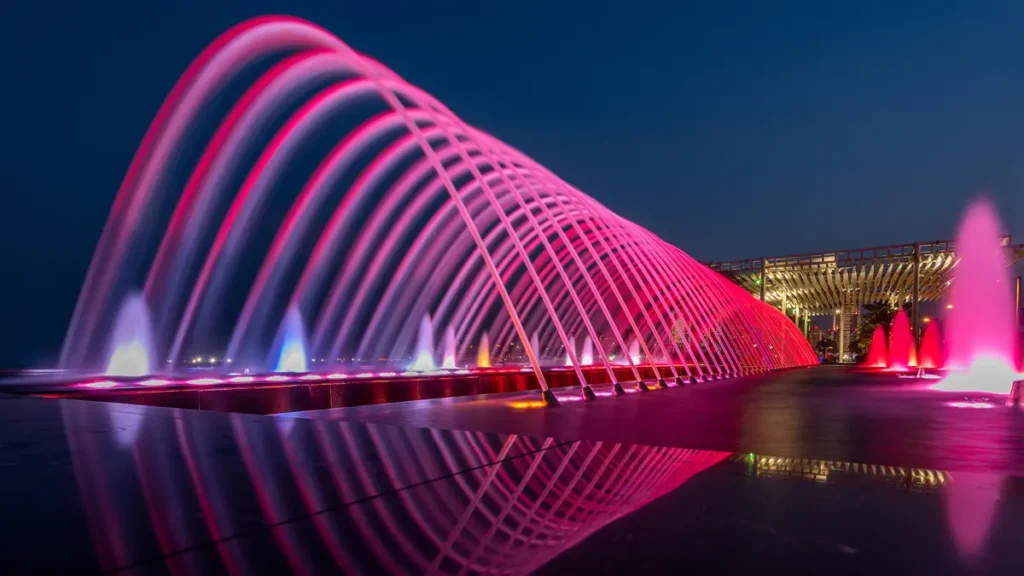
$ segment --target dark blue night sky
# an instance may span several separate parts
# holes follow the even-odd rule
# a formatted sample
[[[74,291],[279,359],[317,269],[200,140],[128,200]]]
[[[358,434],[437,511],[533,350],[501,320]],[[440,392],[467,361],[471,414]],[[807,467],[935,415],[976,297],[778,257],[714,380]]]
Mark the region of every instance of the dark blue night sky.
[[[4,9],[6,54],[4,192],[0,229],[6,275],[0,289],[0,367],[36,364],[55,357],[96,240],[132,154],[167,91],[195,55],[223,30],[250,16],[286,12],[314,21],[442,99],[454,112],[521,149],[619,213],[647,227],[702,260],[740,258],[951,237],[961,206],[974,194],[987,191],[998,201],[1011,232],[1024,237],[1024,2],[860,1],[839,9],[834,2],[633,2],[526,0],[510,2],[188,0],[63,2],[20,2]]]

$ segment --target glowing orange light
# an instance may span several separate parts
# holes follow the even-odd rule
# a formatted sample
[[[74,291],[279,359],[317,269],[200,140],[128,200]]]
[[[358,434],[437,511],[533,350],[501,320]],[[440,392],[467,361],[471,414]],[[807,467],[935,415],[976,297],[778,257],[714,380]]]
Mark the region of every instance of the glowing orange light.
[[[515,409],[524,409],[541,408],[545,407],[545,403],[543,401],[536,400],[532,401],[523,401],[513,402],[508,405]]]

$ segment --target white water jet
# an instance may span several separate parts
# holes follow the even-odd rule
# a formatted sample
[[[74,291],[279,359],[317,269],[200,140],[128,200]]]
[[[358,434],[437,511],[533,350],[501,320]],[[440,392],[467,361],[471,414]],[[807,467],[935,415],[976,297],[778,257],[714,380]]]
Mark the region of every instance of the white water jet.
[[[148,308],[142,294],[135,293],[127,297],[116,319],[105,374],[112,376],[138,377],[150,374],[152,370],[150,362],[153,350],[151,321]]]
[[[434,359],[434,351],[433,330],[432,321],[429,314],[425,314],[421,322],[413,362],[409,367],[410,370],[427,372],[432,371],[437,369]]]
[[[569,343],[569,348],[566,353],[566,356],[564,364],[566,366],[573,366],[572,356],[575,352],[576,346],[574,337],[570,336],[568,341]],[[572,350],[573,354],[569,354],[569,350]]]
[[[589,366],[594,364],[594,358],[593,343],[589,335],[585,337],[582,348],[582,352],[580,358],[580,362],[581,366]]]
[[[287,311],[281,325],[278,338],[280,344],[274,371],[288,373],[303,373],[308,371],[307,364],[307,348],[304,322],[298,308],[293,305]]]
[[[538,336],[536,332],[534,332],[530,340],[530,345],[532,349],[534,354],[539,362],[541,361],[541,355]]]
[[[447,369],[456,369],[456,342],[454,330],[452,326],[448,326],[445,332],[444,343],[444,350],[442,364],[442,368]]]
[[[634,338],[630,343],[628,349],[629,358],[632,360],[633,364],[639,364],[641,359],[640,345],[638,339]]]

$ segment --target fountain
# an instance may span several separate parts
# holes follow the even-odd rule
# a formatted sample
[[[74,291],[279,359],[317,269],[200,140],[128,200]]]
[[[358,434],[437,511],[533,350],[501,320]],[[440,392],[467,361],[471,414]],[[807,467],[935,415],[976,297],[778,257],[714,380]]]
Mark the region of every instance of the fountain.
[[[279,351],[275,368],[275,372],[294,373],[302,373],[307,371],[307,358],[306,351],[308,347],[306,343],[304,323],[298,308],[293,305],[287,310],[279,332]]]
[[[572,366],[573,364],[571,353],[570,355],[567,349],[564,365],[567,366]],[[569,340],[569,348],[575,351],[576,346],[575,341],[575,337],[570,335]]]
[[[490,353],[490,346],[488,334],[485,331],[481,336],[477,353],[477,368],[488,368],[491,366]]]
[[[455,332],[452,326],[448,326],[445,332],[444,345],[444,351],[442,363],[442,368],[449,369],[454,369],[457,367],[456,362],[456,345]]]
[[[1016,328],[1014,324],[1014,305],[1006,254],[1001,239],[1001,225],[994,206],[989,200],[983,199],[973,202],[967,209],[958,232],[956,250],[960,260],[955,269],[950,296],[947,334],[948,352],[946,366],[951,372],[937,387],[941,389],[961,391],[980,391],[1005,394],[1009,392],[1013,381],[1019,378],[1016,374]]]
[[[539,340],[536,332],[534,332],[531,337],[530,341],[530,345],[532,348],[534,353],[537,357],[539,362],[542,360],[540,350]]]
[[[916,354],[913,336],[908,316],[905,310],[901,308],[896,314],[892,323],[887,368],[893,371],[904,371],[916,364]]]
[[[144,376],[152,373],[151,360],[153,348],[151,325],[149,311],[144,298],[140,293],[128,295],[116,319],[111,345],[111,350],[105,374],[112,376],[135,377]]]
[[[434,352],[433,331],[432,321],[429,314],[425,314],[421,321],[414,357],[413,363],[409,366],[409,370],[420,371],[432,371],[437,369],[433,356]]]
[[[865,366],[875,368],[885,368],[887,365],[887,357],[886,336],[884,327],[880,325],[875,327],[869,348],[866,355]]]
[[[938,322],[933,320],[927,326],[922,337],[921,342],[919,356],[919,367],[923,369],[938,369],[943,367],[944,363],[941,341],[941,335]]]
[[[428,370],[464,362],[446,328],[468,344],[481,337],[477,367],[506,362],[533,371],[542,390],[548,385],[537,355],[506,354],[528,348],[532,332],[543,338],[548,362],[555,361],[554,341],[568,346],[563,335],[586,328],[590,336],[577,365],[608,358],[605,342],[612,341],[637,361],[646,341],[685,317],[685,332],[712,324],[719,308],[744,311],[726,320],[700,351],[701,362],[729,375],[747,371],[743,353],[750,341],[771,342],[777,353],[755,358],[760,369],[813,365],[814,353],[795,325],[778,325],[774,309],[744,293],[732,291],[730,282],[615,214],[517,150],[465,123],[434,98],[314,24],[289,17],[261,17],[237,25],[218,38],[183,73],[157,114],[130,164],[93,255],[65,336],[58,366],[69,371],[96,371],[108,359],[111,374],[128,375],[159,370],[153,360],[179,359],[185,349],[208,357],[215,349],[256,372],[303,372],[329,361],[376,361]],[[106,349],[120,308],[134,287],[140,287],[152,314],[152,339],[117,336],[117,347]],[[435,334],[414,321],[435,308],[444,317],[443,329]],[[346,117],[347,132],[324,131],[338,115]],[[622,343],[617,330],[628,330],[639,350]],[[149,385],[114,381],[80,384],[120,386]],[[199,387],[221,378],[192,378]],[[445,339],[437,351],[431,336]]]
[[[594,358],[593,343],[590,336],[586,336],[583,343],[581,356],[580,357],[580,362],[581,366],[589,366],[594,364]]]
[[[639,342],[635,337],[629,344],[628,354],[634,365],[635,364],[639,364],[641,357]]]

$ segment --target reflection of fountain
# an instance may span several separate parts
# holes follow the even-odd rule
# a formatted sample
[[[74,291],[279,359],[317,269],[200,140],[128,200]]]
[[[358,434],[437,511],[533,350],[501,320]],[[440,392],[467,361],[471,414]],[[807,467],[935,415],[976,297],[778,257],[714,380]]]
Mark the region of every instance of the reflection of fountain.
[[[477,353],[477,368],[487,368],[491,366],[490,349],[490,345],[489,338],[487,333],[482,333]]]
[[[962,221],[958,235],[956,248],[960,261],[956,267],[951,290],[951,307],[947,327],[948,357],[946,365],[951,371],[956,371],[939,384],[938,388],[950,390],[969,390],[1007,394],[1015,378],[1015,352],[1016,330],[1014,325],[1013,298],[1008,272],[1006,255],[1000,239],[1001,226],[993,205],[988,200],[979,200],[969,206]]]
[[[282,323],[278,338],[279,342],[279,352],[275,368],[275,372],[307,372],[307,366],[305,331],[304,324],[301,314],[295,306],[289,308]]]
[[[892,323],[888,356],[888,369],[896,371],[903,371],[915,365],[915,347],[912,333],[907,313],[902,307],[897,313]]]
[[[456,369],[456,346],[455,333],[452,326],[448,326],[445,332],[444,343],[444,350],[442,364],[442,368],[449,369]]]
[[[433,357],[434,350],[432,321],[429,315],[424,315],[420,325],[417,343],[413,362],[408,369],[420,371],[431,371],[436,369],[436,365]]]
[[[148,308],[142,294],[133,294],[126,299],[117,317],[111,343],[111,351],[106,370],[106,375],[135,377],[151,374],[150,359],[153,351],[151,326]]]
[[[882,368],[886,367],[887,363],[886,335],[883,326],[879,325],[874,330],[871,342],[866,355],[865,366],[876,368]]]
[[[581,366],[588,366],[594,364],[594,360],[593,343],[590,337],[586,336],[583,343],[580,359]]]
[[[943,367],[943,358],[940,331],[937,321],[932,321],[927,326],[922,337],[919,356],[919,366],[923,369],[937,369]]]

